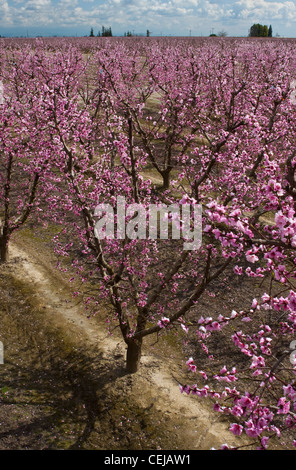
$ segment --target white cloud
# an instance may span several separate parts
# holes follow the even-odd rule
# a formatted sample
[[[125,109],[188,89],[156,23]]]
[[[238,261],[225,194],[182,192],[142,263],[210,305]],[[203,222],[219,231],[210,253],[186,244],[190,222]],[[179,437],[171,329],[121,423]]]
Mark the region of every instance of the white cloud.
[[[40,27],[44,29],[50,25],[55,25],[57,29],[72,26],[74,32],[77,27],[90,31],[90,27],[99,28],[103,25],[116,27],[119,33],[129,30],[144,31],[148,28],[153,30],[155,35],[159,31],[179,35],[190,29],[195,33],[204,31],[206,35],[213,26],[222,29],[232,28],[227,32],[230,34],[247,35],[252,22],[275,23],[276,28],[282,29],[281,34],[285,34],[284,28],[289,24],[292,37],[296,28],[296,6],[293,1],[265,0],[148,0],[0,0],[0,26],[4,28],[9,26]]]
[[[13,18],[11,15],[9,5],[7,1],[5,0],[0,0],[0,4],[1,18],[2,22],[4,22],[7,24],[13,24]]]
[[[289,18],[296,20],[296,7],[294,2],[288,1],[283,2],[260,0],[239,0],[234,4],[236,8],[237,16],[239,18],[245,18],[252,17],[256,16],[261,18],[276,19],[280,19],[285,20]]]

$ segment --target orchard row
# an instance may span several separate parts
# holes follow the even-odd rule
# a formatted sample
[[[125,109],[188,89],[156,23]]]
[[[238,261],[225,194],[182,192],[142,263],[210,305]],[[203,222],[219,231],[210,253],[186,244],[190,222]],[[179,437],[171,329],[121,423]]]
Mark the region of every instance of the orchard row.
[[[296,421],[295,365],[289,361],[289,344],[295,339],[296,319],[295,267],[296,227],[295,136],[296,114],[296,55],[293,41],[227,40],[126,39],[102,38],[93,42],[85,40],[1,42],[0,61],[1,98],[0,111],[0,249],[2,263],[8,260],[9,239],[30,219],[32,224],[59,227],[54,240],[56,251],[71,260],[71,268],[91,290],[84,302],[99,312],[101,299],[108,299],[112,312],[108,321],[119,327],[127,347],[127,371],[137,372],[145,336],[178,332],[185,337],[195,336],[197,355],[205,361],[197,368],[193,359],[188,360],[189,369],[198,375],[195,386],[182,386],[182,391],[213,398],[216,410],[235,417],[230,429],[237,435],[245,434],[266,449],[272,436],[293,444]],[[95,208],[102,203],[115,205],[118,196],[123,196],[128,204],[198,204],[202,206],[203,244],[198,250],[184,250],[180,240],[152,240],[135,238],[101,239],[95,235]],[[263,288],[259,298],[250,297],[235,311],[221,311],[211,318],[201,308],[202,299],[215,291],[217,284],[223,280],[232,298],[236,296],[234,278],[247,278]],[[222,370],[211,346],[226,334],[241,360],[236,364],[234,354],[230,354]]]

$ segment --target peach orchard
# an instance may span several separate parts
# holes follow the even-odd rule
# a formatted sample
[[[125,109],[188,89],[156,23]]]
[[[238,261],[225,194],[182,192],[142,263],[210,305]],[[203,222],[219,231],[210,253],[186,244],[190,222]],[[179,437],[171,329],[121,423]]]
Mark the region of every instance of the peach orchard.
[[[100,302],[109,302],[111,325],[119,328],[127,349],[126,366],[129,373],[137,372],[140,363],[143,341],[147,335],[161,336],[173,330],[185,335],[194,334],[196,345],[207,359],[204,364],[193,357],[184,358],[192,374],[192,385],[180,384],[182,392],[212,399],[215,410],[228,416],[231,430],[236,436],[247,435],[257,449],[267,449],[274,438],[293,446],[296,421],[295,360],[290,345],[296,338],[296,293],[295,289],[296,243],[296,145],[296,102],[295,98],[296,54],[293,40],[268,39],[264,40],[171,38],[81,38],[77,39],[1,40],[0,57],[1,100],[0,105],[0,244],[1,262],[8,262],[9,241],[28,221],[35,226],[56,224],[61,228],[53,239],[56,254],[71,260],[71,269],[88,289],[73,295],[84,294],[85,303],[100,312]],[[96,236],[96,206],[106,203],[114,207],[116,225],[116,198],[123,196],[127,205],[196,204],[202,206],[202,246],[195,250],[184,250],[182,240],[139,238],[134,223],[134,237],[102,238]],[[219,313],[216,317],[209,316],[199,305],[202,298],[222,276],[227,277],[230,272],[239,279],[248,278],[265,287],[259,296],[246,299],[248,307]],[[243,361],[236,362],[231,354],[222,369],[211,347],[213,334],[217,338],[225,331]],[[136,210],[125,215],[131,220],[138,216]],[[229,296],[237,295],[229,282]]]

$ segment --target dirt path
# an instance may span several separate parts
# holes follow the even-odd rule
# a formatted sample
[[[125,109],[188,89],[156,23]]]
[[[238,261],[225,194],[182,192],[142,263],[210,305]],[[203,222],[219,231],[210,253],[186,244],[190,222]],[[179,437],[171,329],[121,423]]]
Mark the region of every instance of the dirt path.
[[[226,442],[231,445],[242,444],[228,430],[228,424],[222,421],[220,416],[211,410],[211,405],[200,399],[181,394],[176,379],[182,376],[182,365],[168,357],[164,359],[150,352],[142,357],[142,366],[139,372],[131,376],[121,375],[116,382],[135,402],[137,406],[144,410],[152,410],[162,416],[165,423],[166,435],[170,436],[176,448],[190,450],[207,450],[213,447],[218,449],[222,443]],[[73,304],[69,295],[69,289],[59,273],[41,261],[37,252],[30,253],[18,244],[11,244],[10,249],[10,264],[13,268],[13,277],[30,283],[35,293],[36,298],[44,310],[47,318],[56,328],[60,329],[76,343],[84,345],[84,349],[91,348],[98,348],[103,357],[112,364],[120,358],[122,362],[125,354],[125,347],[120,338],[112,337],[99,325],[95,318],[87,318],[81,306]]]

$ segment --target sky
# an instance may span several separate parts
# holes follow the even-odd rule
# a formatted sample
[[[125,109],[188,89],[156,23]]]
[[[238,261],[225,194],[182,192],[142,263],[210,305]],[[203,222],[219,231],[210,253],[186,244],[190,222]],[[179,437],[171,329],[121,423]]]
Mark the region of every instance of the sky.
[[[247,36],[251,24],[258,23],[272,25],[273,35],[277,34],[282,37],[296,37],[296,1],[285,0],[281,1],[267,0],[139,0],[0,0],[0,36],[24,36],[33,37],[38,35],[45,36],[88,36],[92,27],[95,34],[104,27],[111,27],[113,35],[121,36],[125,32],[130,31],[134,34],[145,34],[148,29],[152,36],[207,36],[211,33],[217,33],[224,31],[230,36]]]

